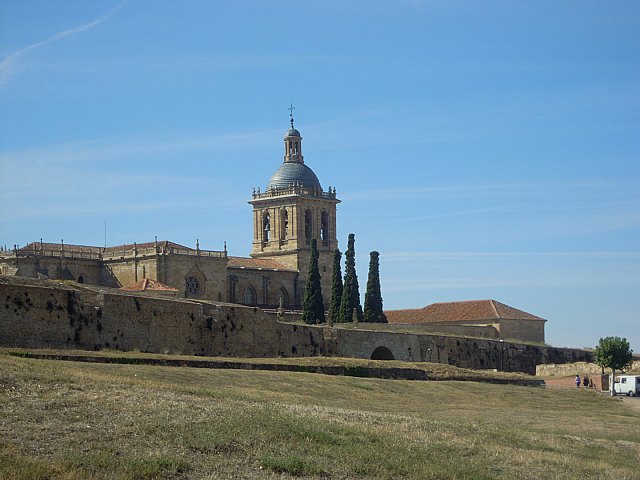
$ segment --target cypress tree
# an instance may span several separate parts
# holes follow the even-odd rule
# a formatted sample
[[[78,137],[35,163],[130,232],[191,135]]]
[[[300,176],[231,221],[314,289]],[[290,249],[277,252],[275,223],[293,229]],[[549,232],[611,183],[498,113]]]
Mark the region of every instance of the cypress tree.
[[[388,323],[387,319],[383,311],[383,304],[381,294],[379,272],[379,252],[373,250],[370,254],[369,272],[365,296],[364,311],[364,322]]]
[[[360,298],[358,281],[355,266],[355,236],[353,233],[348,236],[348,247],[345,256],[345,276],[343,289],[343,293],[341,301],[339,318],[341,322],[351,322],[354,308],[356,309],[356,317],[359,321],[363,321],[363,314],[362,307],[360,303]]]
[[[317,239],[311,239],[311,248],[310,261],[307,281],[306,283],[303,304],[303,321],[309,324],[324,323],[324,307],[321,289],[321,279],[319,271],[318,262],[319,254],[317,248]]]
[[[333,261],[332,284],[332,288],[330,304],[329,317],[333,322],[340,322],[341,320],[339,315],[341,300],[343,292],[343,283],[340,263],[342,255],[339,249],[335,249],[334,254]]]

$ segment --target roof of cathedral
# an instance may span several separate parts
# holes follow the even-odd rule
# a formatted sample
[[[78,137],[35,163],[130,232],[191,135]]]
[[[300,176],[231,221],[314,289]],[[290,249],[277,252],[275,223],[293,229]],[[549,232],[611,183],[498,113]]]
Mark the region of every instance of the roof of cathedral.
[[[49,251],[61,250],[62,243],[36,242],[32,242],[17,250],[21,252],[30,252],[42,250]],[[64,244],[64,249],[67,251],[71,251],[81,253],[87,253],[98,254],[105,250],[101,247],[70,244]]]
[[[282,164],[272,176],[267,186],[267,191],[271,189],[288,188],[294,185],[299,185],[311,189],[316,188],[320,191],[322,191],[321,185],[315,173],[309,167],[302,163],[291,162],[287,162]]]
[[[259,259],[228,256],[228,268],[252,269],[273,270],[292,271],[296,271],[274,260],[268,259]]]
[[[128,286],[120,288],[121,290],[132,291],[168,291],[177,292],[178,290],[151,279],[147,278],[144,278]]]
[[[125,249],[133,249],[135,244],[135,247],[141,249],[154,247],[157,244],[160,248],[165,247],[175,249],[187,250],[196,251],[196,249],[179,244],[169,241],[156,241],[150,242],[131,244],[127,244],[114,246],[103,249],[104,253],[108,253]]]
[[[502,319],[547,321],[542,318],[496,301],[490,300],[480,300],[453,302],[435,303],[420,309],[410,309],[385,311],[389,323],[397,323],[410,324],[434,322],[477,321],[496,321]]]
[[[108,247],[102,247],[81,245],[44,242],[32,242],[17,250],[21,252],[30,252],[43,250],[46,251],[59,251],[63,245],[66,252],[82,253],[90,253],[94,254],[115,252],[123,250],[133,249],[134,244],[127,244]],[[168,247],[174,249],[197,251],[195,249],[172,242],[168,241],[157,241],[158,247]],[[140,249],[154,247],[157,242],[138,243],[134,245]]]

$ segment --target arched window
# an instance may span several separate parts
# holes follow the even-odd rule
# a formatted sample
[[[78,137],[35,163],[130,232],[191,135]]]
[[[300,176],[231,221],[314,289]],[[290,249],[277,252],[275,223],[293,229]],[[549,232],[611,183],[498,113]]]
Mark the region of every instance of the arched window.
[[[312,214],[311,210],[306,210],[305,213],[305,238],[309,241],[312,237],[313,228],[312,227]]]
[[[285,241],[288,237],[288,227],[289,223],[288,218],[288,213],[287,209],[283,209],[281,213],[281,227],[282,231],[281,234],[281,239]]]
[[[263,239],[264,243],[269,241],[271,227],[270,226],[270,215],[268,211],[263,212]]]
[[[328,224],[329,224],[328,217],[328,213],[324,210],[321,215],[321,239],[324,243],[329,241],[329,237]]]
[[[257,296],[254,288],[252,287],[247,287],[243,290],[242,303],[246,305],[252,305],[250,306],[256,305],[257,301]]]
[[[289,296],[285,288],[283,286],[278,292],[277,296],[278,302],[278,306],[282,305],[283,307],[287,307],[289,304]]]

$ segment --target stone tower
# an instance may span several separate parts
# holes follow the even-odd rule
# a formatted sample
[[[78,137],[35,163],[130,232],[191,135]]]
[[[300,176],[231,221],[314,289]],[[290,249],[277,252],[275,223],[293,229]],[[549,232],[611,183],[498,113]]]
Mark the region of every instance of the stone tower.
[[[291,126],[284,136],[284,161],[271,177],[264,192],[259,189],[253,191],[253,198],[249,203],[253,206],[254,224],[254,236],[251,257],[259,259],[271,259],[300,272],[296,283],[295,304],[301,305],[310,259],[310,243],[313,238],[317,239],[322,289],[325,306],[330,302],[333,252],[338,246],[336,227],[336,205],[341,202],[336,197],[336,190],[331,188],[324,191],[315,173],[305,164],[301,146],[302,138],[299,131],[294,128],[293,114],[291,117]]]

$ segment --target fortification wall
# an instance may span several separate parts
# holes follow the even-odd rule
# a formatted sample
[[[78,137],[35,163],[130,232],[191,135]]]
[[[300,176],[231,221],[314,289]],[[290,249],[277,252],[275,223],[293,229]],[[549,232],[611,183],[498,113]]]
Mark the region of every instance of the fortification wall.
[[[361,330],[278,322],[260,309],[229,304],[181,299],[166,299],[143,295],[124,294],[115,290],[28,279],[21,284],[15,278],[9,281],[0,277],[0,345],[9,347],[103,349],[137,350],[148,352],[239,357],[310,356],[318,355],[369,358],[381,347],[397,360],[436,362],[471,368],[519,371],[534,374],[536,365],[546,363],[564,363],[591,360],[591,352],[511,343],[494,340],[419,334]]]
[[[0,284],[0,346],[38,348],[61,348],[138,350],[146,352],[205,355],[252,356],[276,356],[279,339],[275,321],[266,319],[260,310],[241,306],[223,306],[182,300],[123,294],[116,291],[92,289],[78,289],[49,281],[46,286],[30,285]]]

